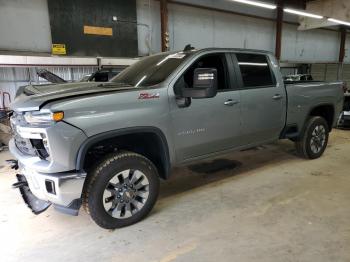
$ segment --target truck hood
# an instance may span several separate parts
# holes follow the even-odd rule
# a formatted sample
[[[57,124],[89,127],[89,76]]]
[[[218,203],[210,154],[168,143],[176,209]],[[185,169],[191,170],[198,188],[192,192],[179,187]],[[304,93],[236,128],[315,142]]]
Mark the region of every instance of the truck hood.
[[[22,93],[17,96],[14,102],[10,106],[13,110],[18,111],[30,111],[39,110],[42,105],[52,101],[56,101],[62,99],[72,97],[77,97],[86,95],[106,93],[107,92],[122,92],[130,90],[141,89],[132,86],[108,82],[106,83],[85,83],[72,83],[52,85],[35,86],[31,85],[25,87]]]
[[[68,82],[66,81],[55,74],[45,69],[41,69],[37,70],[37,75],[42,78],[47,80],[48,81],[52,83],[64,83]]]

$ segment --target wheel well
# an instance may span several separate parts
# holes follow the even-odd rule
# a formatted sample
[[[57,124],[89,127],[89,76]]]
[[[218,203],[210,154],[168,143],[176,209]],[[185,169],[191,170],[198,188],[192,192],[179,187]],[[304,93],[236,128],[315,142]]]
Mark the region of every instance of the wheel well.
[[[99,162],[108,154],[122,150],[131,151],[142,155],[149,159],[156,167],[161,178],[165,179],[169,176],[170,165],[168,149],[166,142],[158,134],[151,132],[136,132],[138,133],[125,134],[104,138],[92,143],[80,151],[80,158],[78,154],[77,167],[78,169],[82,169],[88,172],[93,167]]]
[[[334,107],[331,105],[323,105],[315,108],[310,112],[310,116],[320,116],[324,118],[327,122],[329,129],[329,131],[331,131],[333,126],[334,116]]]

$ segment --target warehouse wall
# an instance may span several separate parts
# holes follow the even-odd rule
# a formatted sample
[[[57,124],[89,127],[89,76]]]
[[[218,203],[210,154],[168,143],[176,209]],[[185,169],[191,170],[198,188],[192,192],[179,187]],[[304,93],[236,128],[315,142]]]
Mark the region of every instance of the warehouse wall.
[[[16,92],[19,87],[30,84],[48,84],[49,82],[42,78],[38,77],[37,72],[38,69],[45,69],[57,75],[63,79],[69,82],[75,81],[79,81],[83,77],[96,71],[98,67],[94,66],[86,66],[64,67],[52,67],[0,67],[0,108],[9,106],[9,104],[15,97]]]
[[[51,38],[49,17],[47,4],[47,0],[0,0],[0,50],[8,50],[42,52],[48,53],[51,49]]]
[[[253,48],[273,51],[274,47],[274,23],[270,21],[212,11],[205,10],[196,8],[170,4],[168,7],[169,11],[169,24],[170,44],[171,50],[181,50],[185,45],[190,43],[197,48],[210,47],[230,47]]]
[[[170,43],[171,50],[182,49],[186,44],[190,43],[197,47],[227,47],[254,48],[274,51],[275,39],[275,26],[274,22],[250,17],[200,9],[176,4],[168,4]],[[47,4],[47,0],[0,0],[0,33],[2,37],[0,43],[0,50],[28,50],[36,52],[50,52],[51,44],[51,37]],[[338,60],[339,44],[339,33],[321,29],[306,31],[298,31],[296,25],[284,24],[284,29],[282,35],[282,60],[306,62],[334,62]],[[138,37],[139,55],[146,55],[160,51],[160,25],[159,2],[154,0],[137,0]],[[271,18],[275,16],[274,12],[269,10],[253,8],[223,0],[180,0],[180,2],[197,4]],[[296,21],[297,16],[286,16],[287,21]],[[350,47],[350,40],[347,40],[347,51]],[[350,59],[348,55],[345,61],[350,63]]]
[[[350,63],[350,35],[348,32],[345,44],[345,55],[344,62],[346,63]]]
[[[160,5],[158,1],[148,0],[137,0],[137,11],[138,33],[138,41],[139,55],[142,56],[158,52],[160,52],[161,48],[160,23]]]
[[[323,29],[318,29],[303,31],[298,31],[296,25],[284,24],[282,36],[282,52],[281,56],[282,60],[287,61],[316,62],[338,62],[339,53],[340,33],[336,31],[325,30]]]

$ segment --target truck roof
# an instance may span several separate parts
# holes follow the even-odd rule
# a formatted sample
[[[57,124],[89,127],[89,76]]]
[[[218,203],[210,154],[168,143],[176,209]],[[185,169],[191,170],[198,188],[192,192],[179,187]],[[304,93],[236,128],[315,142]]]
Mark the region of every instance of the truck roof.
[[[214,47],[210,47],[208,48],[198,48],[200,49],[194,48],[190,50],[186,50],[170,51],[166,53],[170,53],[169,54],[181,52],[189,53],[211,51],[222,51],[241,52],[245,52],[258,53],[269,54],[273,55],[274,54],[270,51],[255,49],[236,48],[228,48]]]

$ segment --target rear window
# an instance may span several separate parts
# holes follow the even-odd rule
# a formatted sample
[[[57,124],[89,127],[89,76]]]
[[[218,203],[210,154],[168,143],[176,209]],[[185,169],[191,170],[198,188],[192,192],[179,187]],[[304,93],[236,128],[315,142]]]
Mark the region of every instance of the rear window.
[[[250,88],[253,87],[258,87],[271,86],[275,85],[275,81],[269,65],[267,57],[265,55],[237,53],[236,55],[241,73],[244,87]]]

